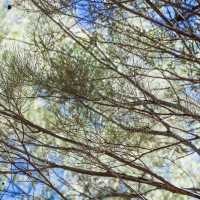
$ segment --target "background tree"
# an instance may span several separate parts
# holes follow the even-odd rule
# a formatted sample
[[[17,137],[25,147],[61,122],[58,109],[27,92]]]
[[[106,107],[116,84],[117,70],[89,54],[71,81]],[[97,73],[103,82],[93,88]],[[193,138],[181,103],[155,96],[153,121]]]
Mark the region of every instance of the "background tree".
[[[199,80],[199,1],[114,1],[43,1],[32,0],[17,3],[25,10],[33,13],[29,19],[30,23],[26,28],[29,41],[26,45],[20,46],[20,52],[9,50],[2,52],[1,75],[1,100],[0,104],[1,126],[1,139],[2,165],[1,170],[2,176],[15,177],[16,182],[24,181],[31,182],[33,189],[39,183],[49,196],[45,196],[41,198],[69,199],[200,199],[199,188],[199,100],[198,96]],[[31,189],[23,192],[32,199],[39,194]]]

